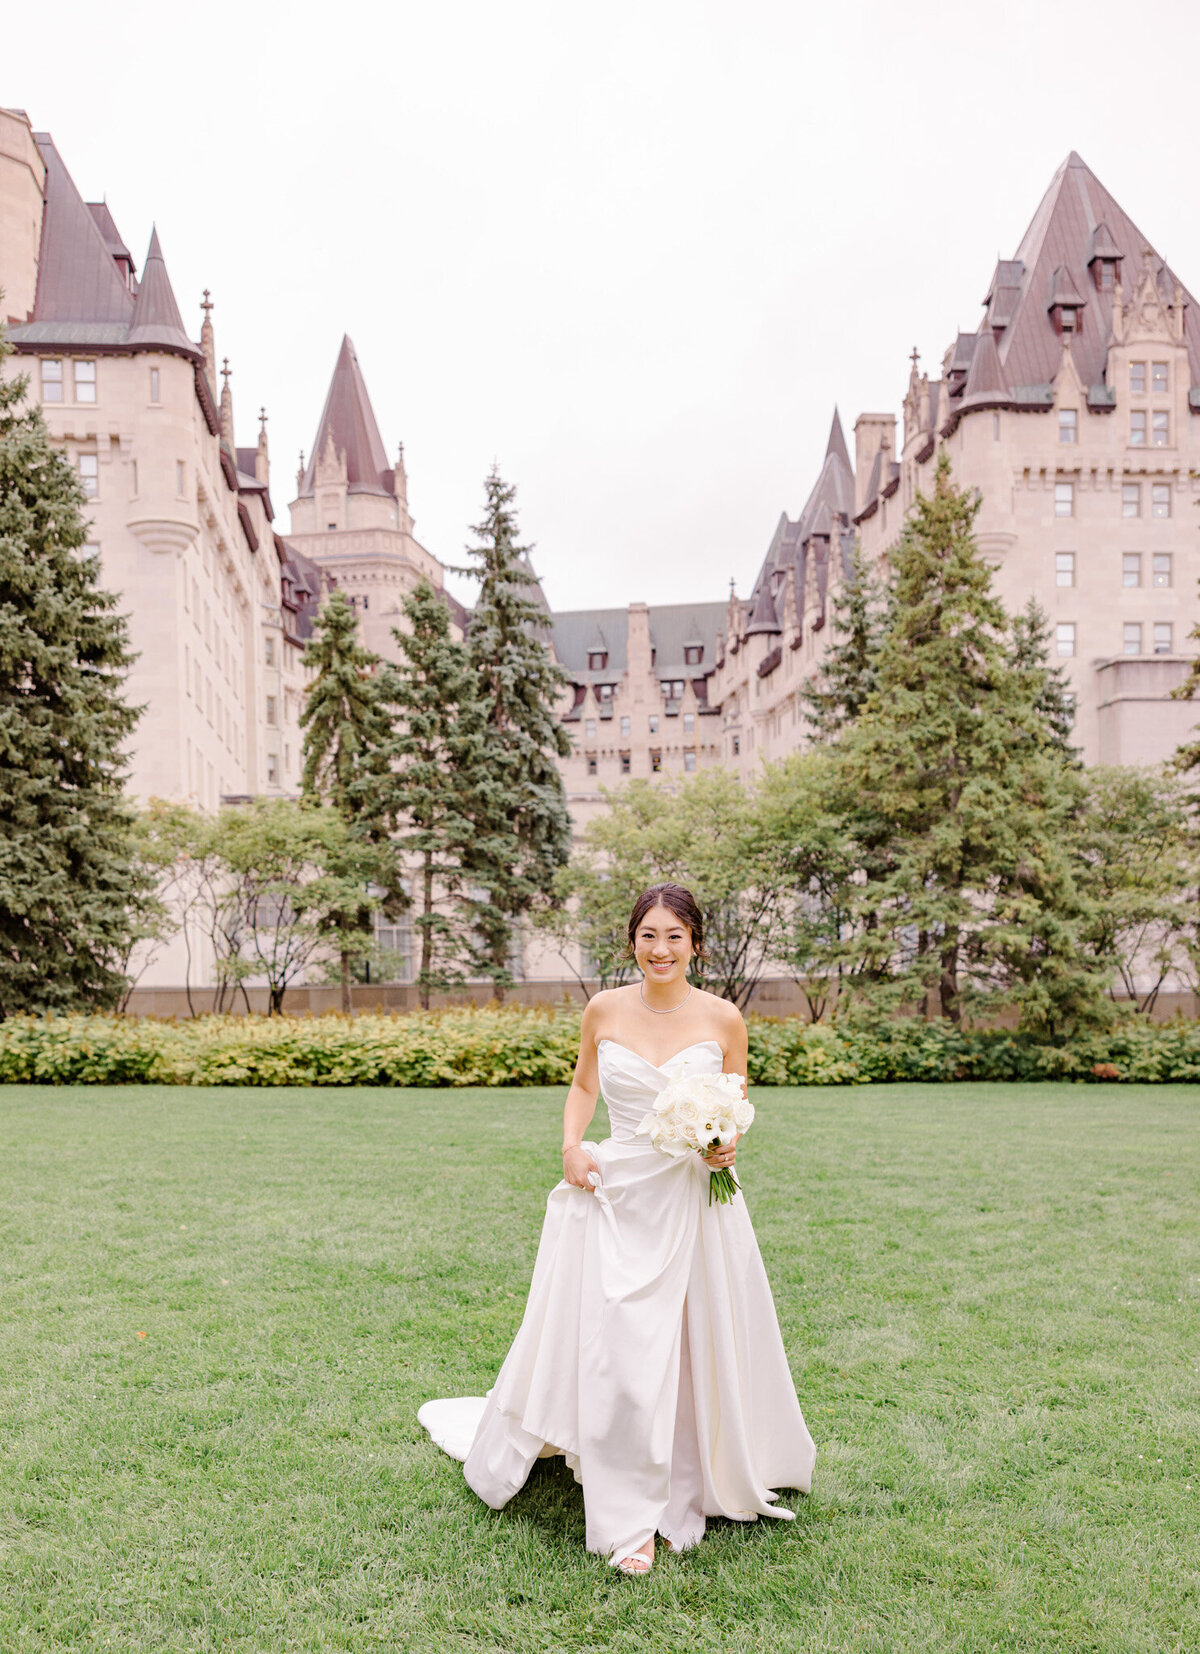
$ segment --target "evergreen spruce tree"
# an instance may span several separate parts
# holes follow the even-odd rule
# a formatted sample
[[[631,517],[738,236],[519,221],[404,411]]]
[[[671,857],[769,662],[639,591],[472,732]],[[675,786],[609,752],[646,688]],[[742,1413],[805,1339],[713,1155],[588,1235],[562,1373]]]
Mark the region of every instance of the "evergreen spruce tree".
[[[403,658],[390,676],[395,720],[391,749],[393,794],[401,847],[415,865],[415,925],[421,942],[416,978],[422,1006],[428,1009],[431,992],[463,980],[462,964],[470,949],[465,907],[465,867],[473,834],[472,807],[487,754],[485,715],[466,646],[452,638],[446,601],[424,578],[406,598],[403,608],[410,629],[393,632]]]
[[[509,964],[515,927],[538,899],[549,896],[555,871],[569,859],[571,826],[556,760],[570,752],[570,740],[555,715],[555,695],[568,684],[567,674],[552,660],[546,637],[546,615],[532,594],[536,586],[525,548],[518,543],[514,506],[515,490],[493,469],[485,483],[485,518],[474,530],[479,542],[468,550],[475,561],[466,571],[481,583],[468,634],[468,652],[483,710],[487,755],[472,799],[473,831],[467,867],[473,881],[485,894],[474,901],[475,968],[492,979],[499,995],[512,979]]]
[[[389,760],[393,732],[388,703],[392,696],[388,668],[359,641],[357,617],[342,591],[335,589],[319,612],[303,663],[314,671],[299,720],[305,738],[301,793],[304,803],[331,805],[352,831],[356,857],[363,842],[376,849],[375,872],[369,885],[363,884],[363,899],[337,918],[341,941],[339,964],[343,1011],[350,1012],[353,959],[370,948],[376,909],[394,918],[407,904],[396,847],[393,842],[394,802]]]
[[[834,596],[831,617],[831,641],[820,662],[818,673],[799,692],[812,735],[819,740],[831,740],[857,718],[877,684],[878,656],[889,627],[890,593],[878,571],[863,562],[856,544],[851,580]]]
[[[1067,686],[1064,668],[1050,665],[1051,637],[1048,618],[1035,597],[1031,597],[1022,613],[1013,617],[1010,662],[1016,671],[1030,675],[1035,709],[1042,721],[1046,740],[1068,760],[1079,765],[1081,753],[1071,743],[1074,720],[1074,699]]]
[[[931,996],[939,1016],[958,1022],[967,1010],[1016,1001],[1027,1024],[1051,1033],[1103,1014],[1110,964],[1084,955],[1080,944],[1090,915],[1074,847],[1083,780],[1048,734],[1039,702],[1045,686],[1035,671],[1013,667],[1012,625],[991,588],[992,572],[977,550],[972,527],[980,501],[954,486],[944,452],[938,460],[933,494],[919,497],[892,560],[896,575],[894,621],[879,653],[877,689],[834,747],[843,814],[877,857],[878,875],[856,886],[851,896],[859,913],[855,944],[897,1000],[919,1005]]]
[[[27,376],[0,382],[0,1015],[112,1007],[124,988],[123,969],[148,891],[148,877],[134,853],[133,812],[122,795],[127,764],[123,750],[140,714],[123,697],[131,661],[126,624],[112,595],[99,589],[97,562],[84,555],[86,501],[71,465],[51,441],[39,408],[24,406]],[[12,351],[0,330],[0,364]]]

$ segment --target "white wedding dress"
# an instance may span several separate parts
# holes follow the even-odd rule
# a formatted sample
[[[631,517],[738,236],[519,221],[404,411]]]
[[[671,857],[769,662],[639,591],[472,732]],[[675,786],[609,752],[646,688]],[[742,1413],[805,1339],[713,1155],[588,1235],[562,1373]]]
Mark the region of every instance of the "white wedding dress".
[[[599,1075],[613,1136],[587,1148],[599,1165],[602,1182],[594,1193],[560,1182],[551,1192],[523,1321],[488,1397],[428,1401],[417,1416],[438,1445],[463,1463],[466,1481],[487,1505],[498,1510],[523,1487],[535,1459],[561,1452],[583,1486],[587,1548],[618,1560],[641,1548],[657,1531],[680,1550],[703,1537],[706,1515],[744,1520],[793,1514],[775,1504],[777,1487],[809,1490],[815,1454],[791,1378],[766,1274],[742,1194],[728,1204],[708,1204],[709,1170],[696,1154],[674,1160],[633,1133],[661,1089],[684,1069],[721,1072],[722,1050],[713,1040],[690,1045],[659,1068],[618,1042],[599,1041]]]

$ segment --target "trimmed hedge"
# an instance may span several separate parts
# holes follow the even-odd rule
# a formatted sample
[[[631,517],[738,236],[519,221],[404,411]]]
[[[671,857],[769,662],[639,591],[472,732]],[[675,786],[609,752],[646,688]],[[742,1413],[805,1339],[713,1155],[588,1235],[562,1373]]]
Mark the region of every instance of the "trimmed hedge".
[[[563,1086],[570,1081],[578,1046],[580,1017],[578,1006],[551,1009],[485,1008],[391,1016],[208,1017],[180,1023],[99,1016],[12,1018],[0,1024],[0,1083],[89,1084],[146,1083],[213,1085]],[[885,1081],[1015,1081],[1048,1080],[1171,1082],[1200,1080],[1200,1023],[1177,1021],[1157,1025],[1127,1016],[1113,1030],[1082,1035],[1062,1045],[1045,1045],[1005,1030],[965,1031],[917,1020],[885,1021],[876,1026],[813,1026],[794,1019],[750,1018],[749,1079],[756,1084],[850,1084]]]

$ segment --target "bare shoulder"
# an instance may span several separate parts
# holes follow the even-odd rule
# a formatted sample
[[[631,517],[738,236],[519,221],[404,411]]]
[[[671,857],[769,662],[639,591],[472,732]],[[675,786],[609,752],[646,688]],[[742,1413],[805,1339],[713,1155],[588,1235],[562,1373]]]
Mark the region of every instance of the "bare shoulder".
[[[628,998],[632,990],[627,986],[599,991],[591,996],[584,1010],[582,1021],[582,1032],[585,1038],[597,1040],[611,1027],[623,1001]]]
[[[703,994],[705,1013],[719,1033],[720,1041],[725,1046],[732,1040],[746,1039],[746,1025],[738,1008],[731,1002],[717,995],[701,990]]]

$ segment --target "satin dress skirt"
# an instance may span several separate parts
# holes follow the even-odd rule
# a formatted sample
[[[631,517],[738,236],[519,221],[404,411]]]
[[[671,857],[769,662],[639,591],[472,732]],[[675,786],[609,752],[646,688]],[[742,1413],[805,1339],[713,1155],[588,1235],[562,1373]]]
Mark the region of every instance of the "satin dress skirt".
[[[524,1318],[489,1395],[427,1402],[417,1415],[437,1444],[463,1462],[466,1481],[485,1503],[498,1510],[524,1485],[536,1457],[561,1453],[583,1486],[587,1548],[619,1561],[660,1533],[679,1550],[698,1542],[709,1515],[748,1521],[760,1516],[791,1517],[777,1502],[777,1487],[809,1491],[815,1455],[790,1375],[771,1293],[743,1194],[727,1204],[708,1204],[709,1171],[697,1155],[674,1160],[633,1134],[662,1088],[685,1069],[720,1073],[723,1058],[717,1043],[700,1041],[659,1068],[615,1041],[599,1042],[600,1087],[609,1112],[612,1137],[586,1147],[598,1162],[602,1182],[594,1193],[560,1182],[550,1194]]]

